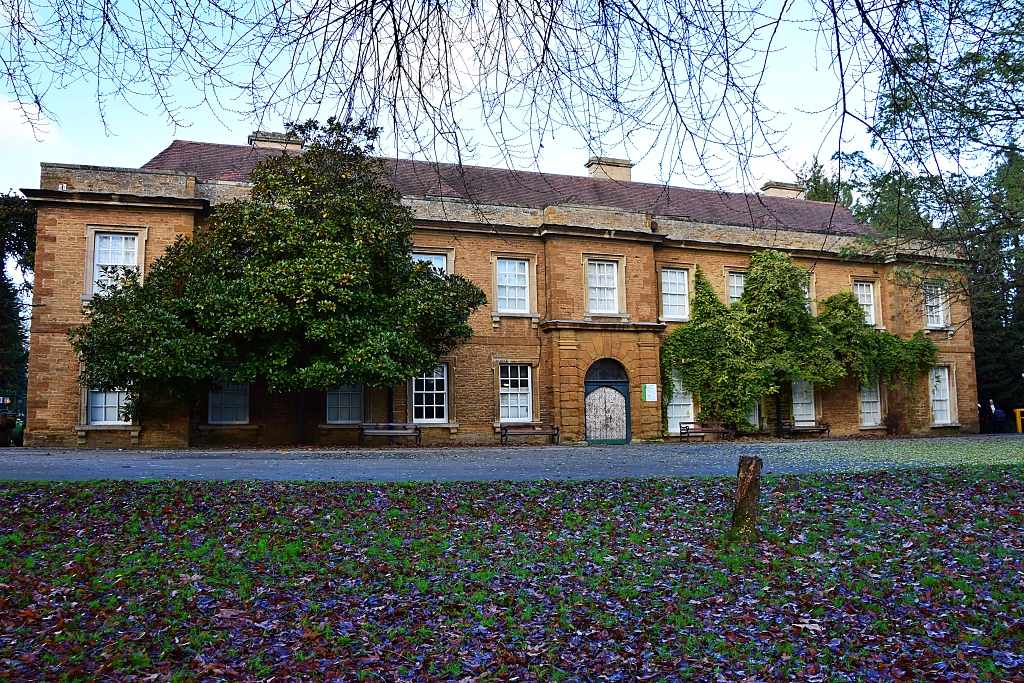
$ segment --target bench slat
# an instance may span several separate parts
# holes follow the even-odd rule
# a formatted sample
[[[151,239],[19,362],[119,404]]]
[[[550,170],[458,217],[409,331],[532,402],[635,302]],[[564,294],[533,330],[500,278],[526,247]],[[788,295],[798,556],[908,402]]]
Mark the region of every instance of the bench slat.
[[[723,422],[717,421],[691,422],[682,421],[680,424],[680,441],[684,436],[688,442],[690,436],[700,436],[703,441],[703,437],[709,434],[719,434],[728,435],[730,440],[733,438],[733,430],[725,426]]]
[[[508,436],[517,435],[529,436],[533,435],[550,436],[552,443],[560,443],[560,427],[551,423],[537,423],[533,424],[513,425],[504,425],[500,427],[500,441],[502,445],[508,445]]]
[[[363,438],[366,436],[386,436],[392,439],[397,436],[413,436],[418,445],[421,441],[422,430],[421,426],[415,423],[359,423],[359,444],[363,446]]]

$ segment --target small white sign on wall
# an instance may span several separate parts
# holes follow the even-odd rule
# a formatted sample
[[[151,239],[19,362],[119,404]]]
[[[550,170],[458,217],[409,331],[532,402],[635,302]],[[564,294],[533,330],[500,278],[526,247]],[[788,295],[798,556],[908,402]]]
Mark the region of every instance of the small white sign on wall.
[[[658,400],[657,391],[657,384],[651,383],[644,383],[642,386],[642,400],[645,402],[655,402]]]

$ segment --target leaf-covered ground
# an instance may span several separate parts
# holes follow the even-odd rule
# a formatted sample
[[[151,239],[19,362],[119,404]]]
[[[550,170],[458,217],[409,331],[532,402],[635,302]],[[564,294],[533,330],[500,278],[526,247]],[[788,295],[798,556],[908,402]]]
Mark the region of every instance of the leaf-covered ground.
[[[0,483],[0,676],[20,680],[379,680],[383,681],[678,680],[1024,680],[1024,466],[770,477],[763,488],[763,541],[753,548],[732,547],[723,540],[734,479],[377,485],[213,482]]]

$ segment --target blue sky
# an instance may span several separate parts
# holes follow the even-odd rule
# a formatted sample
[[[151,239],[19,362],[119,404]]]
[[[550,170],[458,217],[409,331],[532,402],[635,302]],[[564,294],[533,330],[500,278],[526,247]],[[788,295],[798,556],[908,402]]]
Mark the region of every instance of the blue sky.
[[[28,125],[11,100],[0,96],[0,190],[38,187],[40,162],[47,161],[108,166],[138,167],[176,139],[237,144],[246,144],[246,137],[258,124],[230,113],[199,108],[182,114],[189,126],[175,129],[160,113],[155,104],[135,98],[131,105],[113,99],[106,103],[106,130],[94,97],[94,85],[82,84],[51,93],[47,103],[56,116],[39,131]],[[837,92],[837,82],[826,61],[820,63],[813,34],[791,29],[783,32],[765,79],[763,98],[767,105],[782,113],[774,123],[788,131],[782,138],[787,149],[778,156],[755,160],[746,176],[734,167],[718,178],[719,187],[730,190],[755,190],[766,180],[794,181],[793,171],[817,154],[825,161],[840,146],[834,113],[828,110]],[[546,141],[535,166],[544,172],[583,175],[588,152],[581,138],[564,129],[551,141]],[[632,178],[646,182],[664,182],[666,177],[659,165],[658,149],[641,156],[635,150],[644,147],[642,139],[632,152],[621,146],[603,150],[608,155],[631,157],[636,163]],[[500,152],[484,143],[470,161],[476,165],[504,166]],[[843,150],[866,149],[869,141],[860,128],[847,125]],[[676,175],[668,180],[673,184],[710,186],[705,182],[688,181]],[[282,120],[263,122],[263,129],[283,130]],[[182,101],[189,101],[191,93],[182,86]],[[719,161],[729,168],[731,161],[725,153]],[[476,138],[486,143],[487,133],[480,130]]]

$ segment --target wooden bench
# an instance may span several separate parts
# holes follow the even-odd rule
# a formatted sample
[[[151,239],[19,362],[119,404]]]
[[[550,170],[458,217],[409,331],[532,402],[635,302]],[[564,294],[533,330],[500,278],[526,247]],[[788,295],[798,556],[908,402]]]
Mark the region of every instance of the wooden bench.
[[[680,422],[680,442],[685,438],[688,443],[691,436],[700,436],[703,442],[705,436],[711,434],[722,435],[732,441],[734,434],[732,428],[719,421],[700,421],[698,422]]]
[[[560,427],[552,423],[525,423],[521,424],[502,425],[500,429],[500,441],[502,446],[507,446],[509,436],[536,436],[538,435],[549,436],[552,444],[560,444]]]
[[[416,444],[420,444],[421,440],[421,429],[420,425],[412,423],[359,423],[359,444],[361,447],[365,436],[386,436],[393,442],[394,437],[401,436],[414,436]]]
[[[793,438],[795,433],[817,433],[819,437],[823,435],[827,436],[830,435],[830,423],[817,420],[783,420],[783,432],[788,433],[789,438]]]

